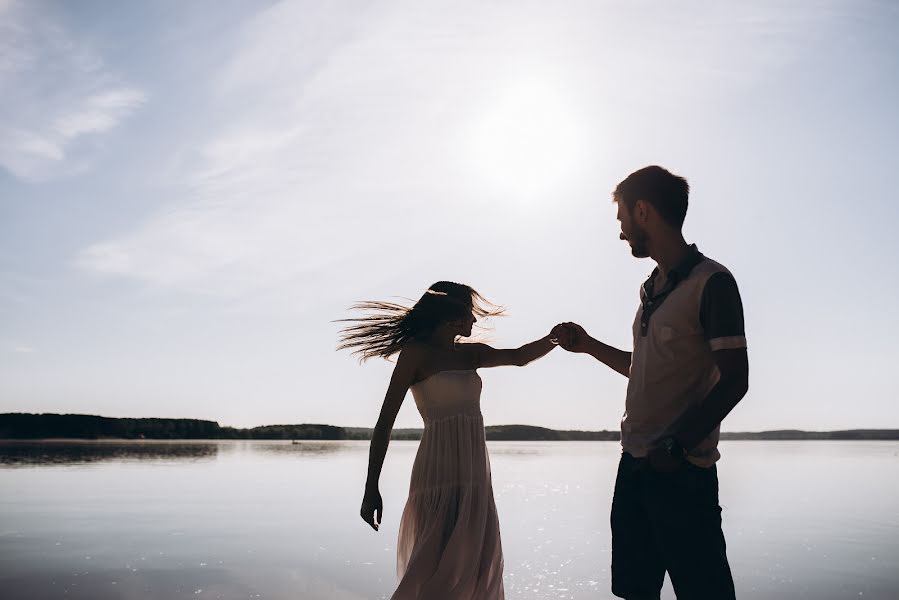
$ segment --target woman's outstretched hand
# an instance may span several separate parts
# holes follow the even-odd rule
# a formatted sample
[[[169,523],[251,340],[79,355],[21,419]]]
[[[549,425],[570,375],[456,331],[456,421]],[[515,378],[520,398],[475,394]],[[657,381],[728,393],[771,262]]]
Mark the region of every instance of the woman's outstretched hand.
[[[571,330],[568,328],[566,323],[560,323],[553,327],[550,333],[550,340],[553,344],[563,346],[569,345],[571,340]]]
[[[375,489],[373,490],[366,490],[362,503],[360,514],[363,520],[367,523],[377,532],[381,521],[383,508],[383,502],[379,490]]]

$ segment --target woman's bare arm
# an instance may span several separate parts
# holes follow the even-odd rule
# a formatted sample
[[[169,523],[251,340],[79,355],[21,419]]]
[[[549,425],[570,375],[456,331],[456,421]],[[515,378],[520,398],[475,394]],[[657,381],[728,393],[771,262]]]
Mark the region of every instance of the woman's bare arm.
[[[383,504],[379,491],[379,479],[389,442],[391,433],[396,417],[410,386],[412,385],[419,361],[419,352],[410,346],[401,351],[392,375],[379,417],[373,432],[370,446],[368,472],[363,501],[360,513],[362,517],[373,529],[378,530],[382,515]]]
[[[478,368],[485,368],[503,366],[523,366],[549,353],[556,345],[552,334],[548,334],[542,338],[513,349],[496,349],[484,343],[471,344],[475,353],[475,361]]]

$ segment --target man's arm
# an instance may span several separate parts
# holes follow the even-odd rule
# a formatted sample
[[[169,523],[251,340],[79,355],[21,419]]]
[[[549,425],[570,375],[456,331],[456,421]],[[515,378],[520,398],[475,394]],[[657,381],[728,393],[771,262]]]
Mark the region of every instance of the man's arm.
[[[685,414],[678,426],[674,438],[686,452],[698,446],[721,422],[745,395],[748,390],[748,358],[746,348],[728,349],[713,352],[720,374],[719,381],[703,401]]]
[[[558,338],[559,345],[564,349],[572,352],[589,354],[625,377],[629,377],[631,361],[631,352],[624,351],[605,344],[591,337],[581,326],[570,322],[562,324],[562,331]]]
[[[676,426],[673,437],[687,453],[695,447],[713,431],[745,395],[748,389],[748,363],[742,302],[735,280],[729,273],[720,272],[709,278],[703,291],[700,309],[700,320],[720,374],[719,381],[704,399],[685,414]]]

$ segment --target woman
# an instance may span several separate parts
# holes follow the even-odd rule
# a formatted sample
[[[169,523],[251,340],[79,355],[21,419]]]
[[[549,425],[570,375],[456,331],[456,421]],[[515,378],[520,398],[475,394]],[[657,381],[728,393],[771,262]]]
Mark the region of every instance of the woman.
[[[502,554],[499,525],[495,507],[480,402],[481,380],[475,369],[508,365],[522,366],[550,352],[556,345],[552,334],[515,349],[498,350],[481,343],[459,343],[458,338],[470,337],[477,317],[494,316],[502,313],[467,285],[443,281],[433,284],[412,308],[381,302],[364,302],[354,308],[374,312],[358,319],[345,319],[354,323],[342,330],[340,349],[350,348],[364,359],[399,355],[371,441],[368,474],[360,516],[377,531],[383,508],[378,482],[395,418],[409,388],[424,421],[424,430],[412,472],[409,496],[401,519],[397,549],[397,571],[400,582],[391,600],[498,600],[504,599]]]

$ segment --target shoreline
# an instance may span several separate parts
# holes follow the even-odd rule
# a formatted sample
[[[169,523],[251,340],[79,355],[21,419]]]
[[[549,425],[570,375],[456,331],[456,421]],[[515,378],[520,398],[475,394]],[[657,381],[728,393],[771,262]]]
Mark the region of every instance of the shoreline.
[[[172,443],[193,444],[262,442],[278,442],[283,444],[300,443],[329,443],[366,442],[370,439],[321,439],[243,438],[145,438],[104,437],[102,438],[66,437],[20,438],[0,438],[0,444],[29,443],[86,443],[97,444],[106,443],[153,444]],[[840,437],[762,437],[757,433],[751,433],[746,437],[721,436],[720,442],[848,442],[899,442],[899,434],[895,437],[860,437],[856,438]],[[530,442],[553,443],[588,442],[620,443],[620,440],[608,439],[547,439],[513,438],[495,439],[487,438],[487,442]],[[408,437],[390,440],[394,442],[417,442],[421,439]],[[829,432],[808,432],[812,433],[831,433]]]
[[[0,417],[0,440],[45,440],[173,441],[226,440],[308,440],[359,441],[372,439],[373,429],[366,427],[349,427],[324,424],[279,424],[245,428],[228,427],[211,420],[167,418],[118,418],[79,414],[62,414],[2,413]],[[485,434],[487,441],[620,441],[620,430],[564,430],[523,424],[486,425]],[[722,432],[719,440],[764,440],[773,441],[804,440],[870,440],[899,441],[899,429],[872,429],[809,431],[797,429],[784,429],[753,432]],[[423,427],[410,428],[393,428],[390,440],[420,440],[423,433]]]

